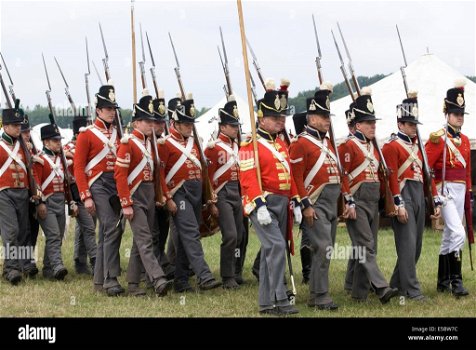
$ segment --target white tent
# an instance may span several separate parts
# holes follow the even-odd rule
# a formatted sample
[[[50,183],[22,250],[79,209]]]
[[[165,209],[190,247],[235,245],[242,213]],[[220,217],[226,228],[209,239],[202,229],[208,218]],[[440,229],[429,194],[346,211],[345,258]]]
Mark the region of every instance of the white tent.
[[[202,115],[198,117],[198,122],[197,120],[196,127],[199,135],[205,144],[212,138],[212,135],[215,139],[218,129],[218,109],[223,108],[227,101],[225,96],[208,111]],[[237,103],[240,120],[242,124],[242,132],[243,134],[247,133],[251,131],[251,127],[249,115],[249,107],[247,102],[242,98],[238,95],[234,94]]]
[[[407,66],[406,70],[407,80],[409,89],[418,91],[419,118],[423,125],[419,126],[421,136],[423,141],[427,140],[430,133],[437,130],[443,126],[445,121],[442,109],[447,90],[453,86],[456,79],[466,79],[465,92],[466,110],[469,114],[466,118],[463,131],[471,140],[472,148],[476,148],[476,130],[475,126],[476,110],[476,84],[432,54],[425,54]],[[377,122],[377,133],[380,143],[384,142],[391,134],[397,130],[396,119],[396,105],[401,103],[405,96],[405,92],[400,69],[394,73],[372,85],[372,97],[377,117],[382,119]],[[334,129],[337,140],[343,140],[348,133],[344,115],[352,99],[348,96],[331,103],[331,110],[334,115],[333,120]]]

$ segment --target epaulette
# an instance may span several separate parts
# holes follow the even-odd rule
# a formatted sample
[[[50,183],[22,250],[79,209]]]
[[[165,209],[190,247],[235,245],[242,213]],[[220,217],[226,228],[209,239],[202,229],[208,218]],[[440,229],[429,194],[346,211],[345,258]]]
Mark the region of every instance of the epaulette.
[[[166,137],[160,138],[157,140],[157,143],[162,145],[165,144],[166,140],[171,136],[169,135],[164,136]]]
[[[95,126],[91,125],[89,125],[85,127],[81,127],[79,130],[79,132],[84,132],[88,130],[93,128]]]
[[[247,146],[248,145],[252,142],[252,138],[250,137],[243,141],[241,141],[240,146],[241,147]]]
[[[207,148],[212,149],[214,148],[218,141],[219,140],[212,140],[208,142],[207,147]]]
[[[121,143],[123,144],[127,144],[131,138],[133,136],[130,134],[124,134],[124,135],[121,139]]]
[[[32,158],[33,162],[35,162],[41,164],[43,167],[44,165],[44,160],[38,155],[33,155]]]
[[[445,133],[443,128],[437,131],[430,133],[430,141],[433,143],[438,144],[441,138],[444,134]]]
[[[298,140],[299,135],[297,136],[296,136],[292,138],[291,138],[290,142],[291,140],[291,144],[297,142]]]
[[[392,142],[393,141],[397,140],[397,135],[394,133],[392,133],[389,138],[385,143],[386,144],[388,144]]]

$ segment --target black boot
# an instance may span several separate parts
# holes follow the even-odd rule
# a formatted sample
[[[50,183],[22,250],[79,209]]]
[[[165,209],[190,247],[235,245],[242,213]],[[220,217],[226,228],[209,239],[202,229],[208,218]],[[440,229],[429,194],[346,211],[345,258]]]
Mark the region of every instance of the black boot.
[[[457,252],[453,252],[449,254],[450,262],[450,276],[453,296],[460,297],[469,295],[469,292],[463,287],[462,274],[461,270],[462,264],[461,258],[462,252],[461,251]]]
[[[96,257],[92,257],[91,259],[90,257],[90,263],[92,274],[93,276],[94,274],[96,261]]]
[[[450,281],[449,258],[450,258],[448,254],[444,255],[440,254],[439,257],[438,274],[437,291],[440,292],[451,292]]]
[[[302,272],[303,278],[302,283],[306,285],[309,281],[311,269],[312,259],[312,255],[311,250],[309,247],[305,246],[300,249],[301,260],[302,266]]]
[[[88,267],[86,263],[79,261],[79,259],[75,259],[74,262],[75,266],[75,270],[77,274],[82,274],[91,275],[91,272]]]

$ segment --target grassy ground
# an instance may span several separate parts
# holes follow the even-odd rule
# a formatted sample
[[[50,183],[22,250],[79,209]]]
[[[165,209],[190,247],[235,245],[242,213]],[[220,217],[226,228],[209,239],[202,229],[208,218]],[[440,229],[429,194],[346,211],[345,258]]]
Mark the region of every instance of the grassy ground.
[[[181,294],[171,293],[164,298],[157,298],[150,289],[146,298],[120,297],[113,298],[92,292],[92,282],[90,278],[76,275],[73,268],[72,253],[73,235],[71,230],[63,245],[64,261],[70,273],[63,282],[45,281],[42,277],[24,282],[14,287],[4,280],[0,281],[0,317],[12,316],[19,317],[259,317],[257,302],[258,283],[251,273],[251,266],[259,245],[256,235],[251,233],[244,276],[247,283],[236,291],[226,291],[220,288],[212,291]],[[471,293],[469,297],[457,300],[452,295],[436,293],[436,279],[440,233],[428,229],[424,236],[423,252],[418,265],[418,275],[424,292],[431,300],[425,304],[403,299],[393,299],[388,305],[382,305],[375,295],[370,296],[368,302],[362,304],[353,302],[343,289],[343,285],[347,259],[335,259],[331,262],[330,277],[330,291],[334,299],[340,306],[336,312],[317,311],[306,306],[309,291],[307,285],[301,285],[301,267],[299,255],[292,258],[297,286],[297,306],[300,311],[299,317],[474,317],[476,310],[475,272],[470,272],[467,248],[464,252],[463,271],[465,285]],[[388,280],[391,275],[396,259],[392,230],[381,230],[379,234],[378,253],[379,266]],[[219,279],[219,254],[220,236],[216,235],[202,241],[205,251],[207,261],[215,276]],[[121,248],[121,264],[124,271],[127,267],[126,251],[131,247],[131,233],[128,227]],[[340,247],[349,245],[349,239],[345,228],[338,228],[337,243]],[[44,238],[39,239],[41,262]],[[126,286],[124,272],[120,279],[121,283]],[[295,244],[298,248],[300,236]]]

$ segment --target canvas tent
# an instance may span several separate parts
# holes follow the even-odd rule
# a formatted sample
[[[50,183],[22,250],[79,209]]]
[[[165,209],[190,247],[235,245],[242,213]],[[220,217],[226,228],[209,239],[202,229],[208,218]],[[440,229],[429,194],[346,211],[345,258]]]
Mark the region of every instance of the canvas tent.
[[[454,80],[464,78],[466,82],[465,90],[466,110],[469,114],[466,118],[463,133],[469,137],[472,144],[472,149],[476,149],[476,130],[475,126],[476,112],[476,84],[441,60],[433,54],[425,54],[415,61],[408,65],[406,69],[407,79],[409,89],[418,91],[419,113],[419,119],[424,124],[419,127],[422,139],[426,141],[430,133],[439,129],[444,125],[445,119],[442,110],[444,98],[448,89],[454,86]],[[377,122],[377,136],[381,145],[389,137],[391,133],[397,131],[396,118],[396,106],[406,97],[400,70],[392,74],[372,85],[372,98],[377,117],[382,119]],[[348,133],[344,114],[351,102],[350,95],[330,103],[333,115],[333,123],[337,142],[342,141]],[[287,128],[294,130],[291,117],[287,122]]]

